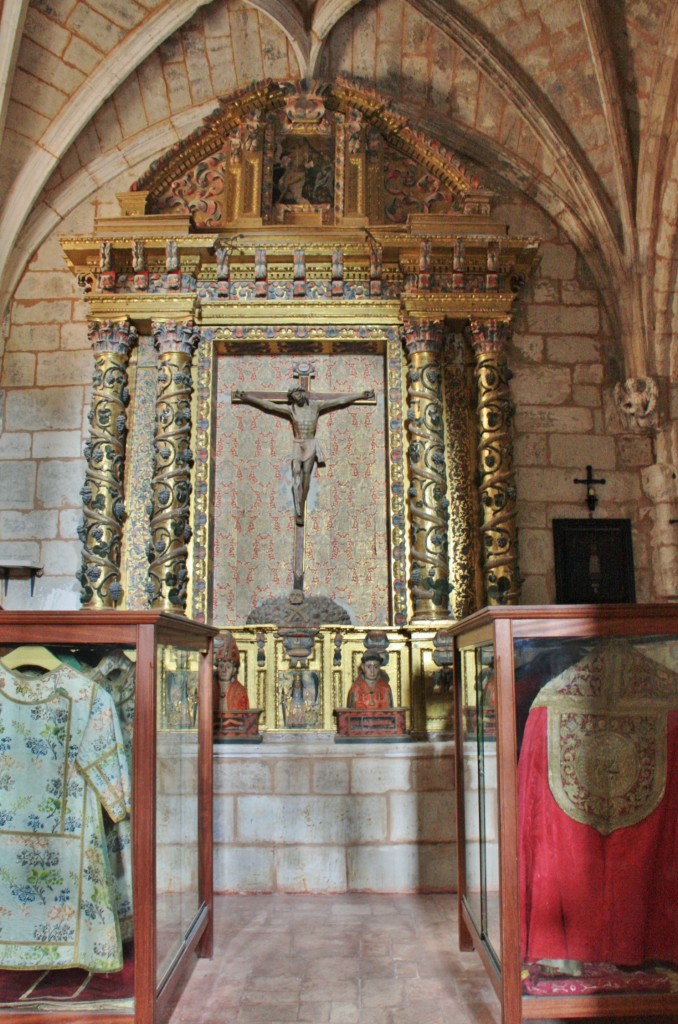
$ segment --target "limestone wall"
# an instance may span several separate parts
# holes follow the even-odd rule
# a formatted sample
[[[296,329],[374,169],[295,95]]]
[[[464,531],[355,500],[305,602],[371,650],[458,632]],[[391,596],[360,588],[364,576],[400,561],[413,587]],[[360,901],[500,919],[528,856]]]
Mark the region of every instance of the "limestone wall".
[[[450,891],[456,888],[455,804],[453,743],[335,744],[332,736],[308,736],[268,737],[261,746],[221,745],[215,748],[215,822],[214,887],[216,892],[330,892],[363,891],[383,892]]]
[[[643,472],[655,462],[653,437],[630,433],[622,426],[613,400],[614,383],[624,377],[616,341],[609,328],[604,305],[581,258],[554,222],[523,200],[516,198],[494,210],[494,216],[510,224],[512,234],[536,234],[540,239],[541,264],[526,286],[517,307],[508,365],[513,373],[510,387],[516,410],[514,424],[520,563],[523,579],[522,604],[538,604],[555,602],[555,590],[552,519],[588,517],[583,486],[572,481],[586,476],[587,463],[607,482],[597,488],[599,502],[595,518],[630,518],[632,522],[637,601],[656,600],[667,594],[652,564],[652,499],[643,487]]]
[[[79,607],[79,586],[74,577],[79,564],[80,545],[75,532],[82,517],[79,493],[86,472],[82,451],[87,429],[87,416],[93,361],[87,338],[85,308],[74,277],[68,270],[55,234],[40,248],[18,287],[5,328],[6,339],[0,378],[0,558],[25,559],[45,563],[45,576],[35,582],[35,597],[30,599],[28,580],[12,578],[0,603],[9,608]]]

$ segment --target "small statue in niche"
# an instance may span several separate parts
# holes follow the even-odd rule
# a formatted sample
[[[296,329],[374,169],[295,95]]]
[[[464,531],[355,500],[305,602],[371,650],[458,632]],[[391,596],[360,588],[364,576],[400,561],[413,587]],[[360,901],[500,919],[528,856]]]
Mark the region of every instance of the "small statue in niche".
[[[114,270],[113,269],[112,258],[112,250],[110,241],[104,240],[100,243],[99,252],[99,269],[102,273]]]
[[[251,152],[257,152],[261,144],[260,130],[261,124],[261,113],[257,110],[247,112],[244,122],[245,135],[244,142],[246,151]]]
[[[135,273],[139,273],[145,271],[145,252],[144,241],[141,239],[134,239],[132,245],[132,266]]]
[[[394,704],[388,674],[382,669],[382,656],[375,651],[367,651],[362,657],[361,662],[356,678],[349,691],[347,699],[347,707],[356,710],[380,708],[392,708]]]
[[[237,673],[240,666],[240,654],[236,643],[233,637],[228,635],[216,658],[216,665],[219,694],[219,711],[249,710],[249,701],[246,689],[237,678]]]
[[[288,728],[306,728],[318,726],[320,721],[318,704],[319,698],[320,682],[318,672],[297,668],[291,671],[281,673],[281,706],[284,726]]]

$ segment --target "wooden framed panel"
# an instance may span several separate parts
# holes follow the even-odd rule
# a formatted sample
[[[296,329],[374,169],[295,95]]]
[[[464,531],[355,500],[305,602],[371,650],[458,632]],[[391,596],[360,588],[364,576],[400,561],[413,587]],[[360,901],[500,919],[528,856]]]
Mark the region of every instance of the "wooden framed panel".
[[[635,603],[635,591],[631,523],[629,519],[554,519],[553,526],[556,584],[556,599],[558,604],[595,603]]]

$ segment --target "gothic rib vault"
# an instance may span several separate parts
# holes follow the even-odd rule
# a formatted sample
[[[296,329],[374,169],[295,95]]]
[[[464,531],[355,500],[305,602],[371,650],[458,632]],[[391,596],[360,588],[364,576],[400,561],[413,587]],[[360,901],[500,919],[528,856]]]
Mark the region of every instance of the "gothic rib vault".
[[[0,24],[0,67],[8,84],[0,113],[4,117],[2,185],[2,302],[5,307],[37,246],[79,202],[120,175],[131,181],[150,161],[197,126],[219,97],[265,77],[335,79],[338,74],[357,76],[391,98],[419,126],[459,154],[534,198],[560,225],[581,252],[599,286],[604,286],[613,333],[620,341],[627,376],[675,374],[675,355],[671,354],[676,273],[676,196],[678,192],[678,133],[676,127],[678,8],[668,0],[624,0],[609,6],[590,0],[494,0],[480,5],[474,0],[277,0],[273,1],[121,0],[113,6],[96,0],[26,0],[5,6]]]

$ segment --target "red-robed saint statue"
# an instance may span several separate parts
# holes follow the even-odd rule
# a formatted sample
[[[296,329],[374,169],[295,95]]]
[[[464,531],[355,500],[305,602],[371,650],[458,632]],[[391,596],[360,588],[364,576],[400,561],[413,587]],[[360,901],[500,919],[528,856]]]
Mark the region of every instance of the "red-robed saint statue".
[[[237,674],[240,664],[240,655],[236,642],[232,637],[228,637],[217,655],[216,661],[219,708],[220,712],[249,709],[249,701],[246,689],[237,678]]]
[[[355,710],[393,707],[393,697],[387,674],[381,667],[382,663],[381,656],[375,652],[366,652],[361,659],[361,664],[355,680],[348,693],[347,706]]]

